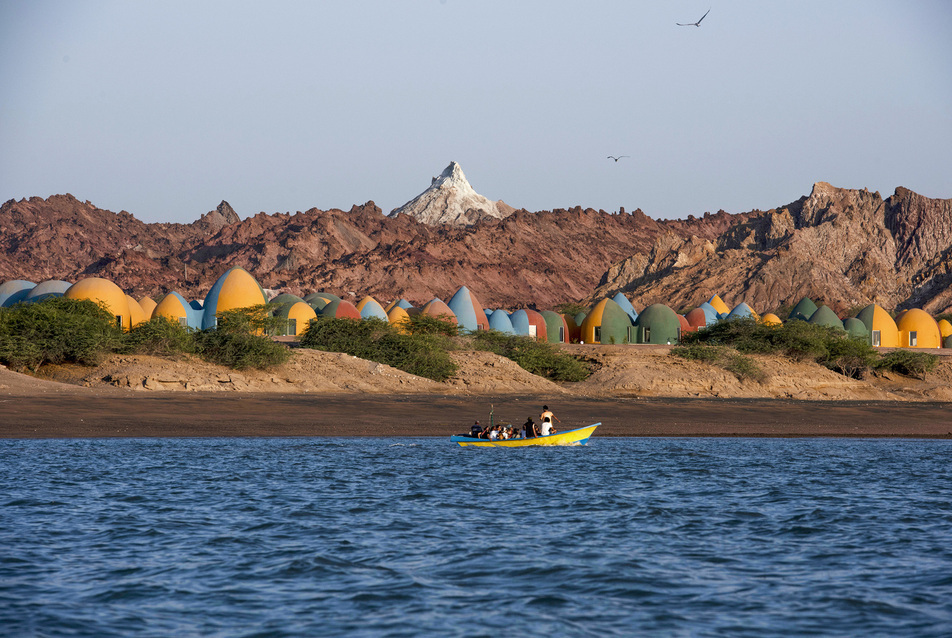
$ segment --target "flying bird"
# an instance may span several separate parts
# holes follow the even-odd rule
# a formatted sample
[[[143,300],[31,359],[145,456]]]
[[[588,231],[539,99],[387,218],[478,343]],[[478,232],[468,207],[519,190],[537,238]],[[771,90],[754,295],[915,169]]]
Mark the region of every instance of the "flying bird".
[[[710,11],[710,7],[709,9],[697,22],[693,23],[675,23],[679,26],[692,26],[699,27],[701,23],[706,16]]]
[[[627,158],[631,156],[623,155],[621,156],[607,156],[608,159],[613,159],[616,163],[622,158]]]

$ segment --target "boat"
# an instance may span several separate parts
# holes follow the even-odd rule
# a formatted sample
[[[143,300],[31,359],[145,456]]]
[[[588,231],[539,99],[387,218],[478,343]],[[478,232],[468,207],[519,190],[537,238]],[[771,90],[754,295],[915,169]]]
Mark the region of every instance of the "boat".
[[[601,424],[600,422],[585,427],[559,432],[545,436],[526,438],[504,439],[492,440],[463,435],[457,435],[451,436],[451,442],[456,443],[462,447],[516,447],[539,446],[578,446],[586,444],[594,431]]]

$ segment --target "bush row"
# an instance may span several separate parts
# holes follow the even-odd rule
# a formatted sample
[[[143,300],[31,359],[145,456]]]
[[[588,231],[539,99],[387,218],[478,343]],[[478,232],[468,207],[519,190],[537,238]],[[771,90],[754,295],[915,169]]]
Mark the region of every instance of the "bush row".
[[[158,317],[138,325],[126,333],[122,332],[110,312],[94,302],[57,297],[31,304],[18,304],[9,308],[0,308],[0,362],[14,369],[35,371],[44,364],[78,363],[85,365],[96,365],[112,353],[143,354],[176,357],[186,354],[195,354],[209,361],[234,368],[267,368],[285,362],[291,355],[286,347],[260,335],[266,326],[260,325],[260,319],[266,312],[262,307],[223,313],[217,330],[195,331],[167,319]]]
[[[335,351],[386,364],[416,375],[444,382],[456,373],[457,367],[450,356],[451,351],[465,348],[492,352],[511,359],[531,373],[557,381],[579,381],[588,377],[591,371],[580,361],[559,351],[551,345],[528,337],[507,335],[496,331],[481,331],[461,334],[454,322],[423,315],[414,315],[399,329],[384,321],[371,319],[358,322],[346,319],[320,319],[311,323],[301,340],[301,346],[330,351]]]
[[[937,364],[938,356],[928,353],[898,349],[882,355],[865,340],[851,337],[844,331],[796,320],[787,322],[779,326],[768,326],[750,318],[721,322],[695,332],[682,335],[682,346],[674,349],[674,354],[691,359],[705,360],[722,365],[731,358],[724,353],[725,347],[742,354],[778,354],[798,360],[811,360],[850,378],[862,378],[872,369],[922,377]]]

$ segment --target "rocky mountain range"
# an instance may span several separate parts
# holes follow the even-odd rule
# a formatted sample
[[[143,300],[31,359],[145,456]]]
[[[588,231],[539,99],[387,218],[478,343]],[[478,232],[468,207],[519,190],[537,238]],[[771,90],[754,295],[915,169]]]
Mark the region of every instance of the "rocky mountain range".
[[[919,307],[936,314],[952,310],[952,199],[930,199],[901,187],[885,201],[878,192],[837,188],[822,182],[815,184],[811,194],[783,207],[748,215],[714,240],[665,232],[650,248],[613,265],[603,276],[591,299],[624,292],[637,308],[664,298],[674,308],[693,307],[716,291],[731,305],[744,301],[761,312],[792,305],[805,295],[842,313],[875,302],[888,309]]]
[[[457,164],[453,163],[422,194],[387,216],[372,202],[350,208],[256,215],[242,220],[226,201],[191,224],[143,223],[127,212],[113,213],[68,195],[8,201],[0,207],[0,281],[61,279],[72,281],[91,276],[108,277],[135,296],[160,296],[171,289],[200,300],[225,269],[239,264],[253,274],[265,288],[301,294],[328,289],[354,301],[369,293],[384,302],[403,297],[416,304],[451,295],[460,285],[467,285],[487,307],[553,307],[559,303],[593,300],[623,290],[638,308],[660,301],[679,309],[695,306],[717,292],[730,304],[746,301],[759,311],[778,309],[807,295],[841,310],[875,301],[887,308],[916,306],[937,313],[952,308],[952,200],[930,199],[901,188],[885,201],[876,193],[836,188],[819,182],[808,197],[772,210],[735,214],[721,212],[680,220],[653,220],[640,211],[612,213],[578,207],[541,212],[520,211],[476,195]]]

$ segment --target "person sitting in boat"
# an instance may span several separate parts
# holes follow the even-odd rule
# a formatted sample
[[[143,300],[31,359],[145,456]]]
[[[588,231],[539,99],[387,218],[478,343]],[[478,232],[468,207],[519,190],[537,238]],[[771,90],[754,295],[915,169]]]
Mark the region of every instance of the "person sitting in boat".
[[[482,427],[480,425],[478,419],[471,428],[470,436],[474,438],[480,438],[483,431]]]
[[[500,438],[499,433],[499,427],[501,426],[494,426],[489,432],[489,436],[487,437],[491,440],[497,440]]]
[[[541,436],[548,436],[557,432],[556,430],[552,425],[551,421],[547,417],[543,421],[541,425]]]
[[[538,436],[538,431],[535,423],[531,417],[529,417],[524,425],[525,433],[525,438],[532,438]]]

